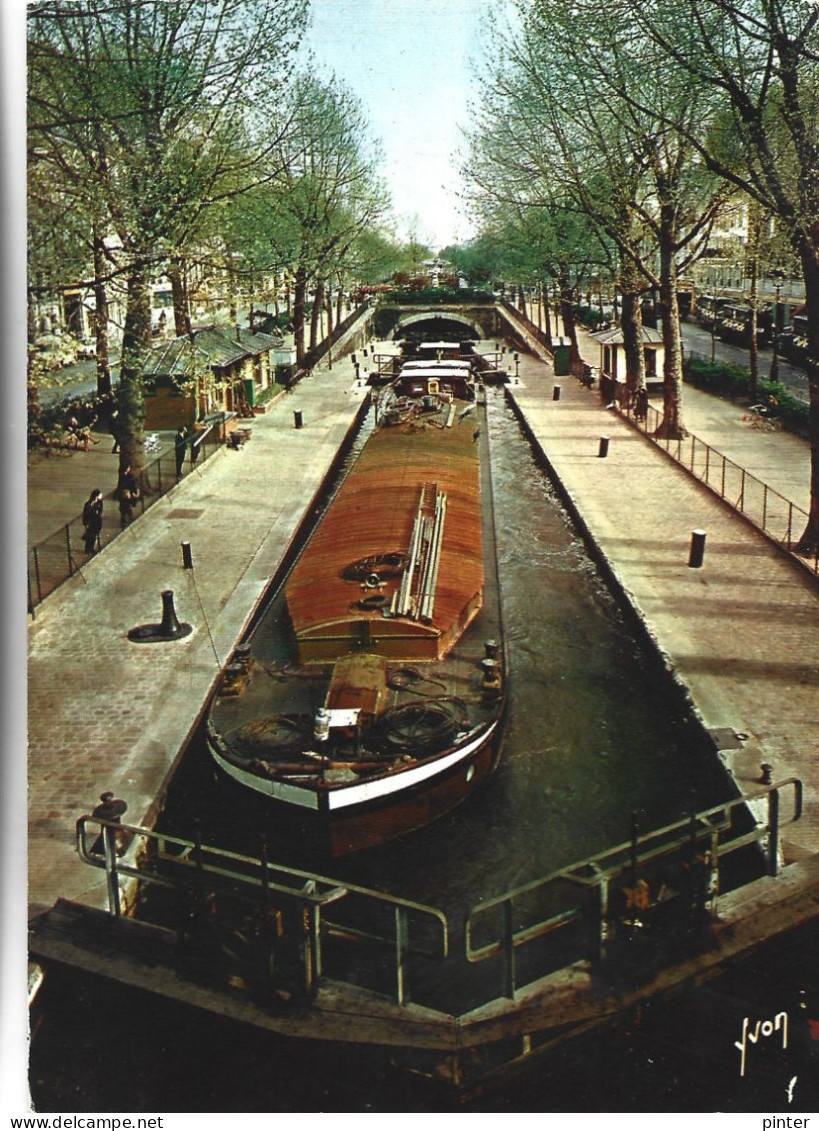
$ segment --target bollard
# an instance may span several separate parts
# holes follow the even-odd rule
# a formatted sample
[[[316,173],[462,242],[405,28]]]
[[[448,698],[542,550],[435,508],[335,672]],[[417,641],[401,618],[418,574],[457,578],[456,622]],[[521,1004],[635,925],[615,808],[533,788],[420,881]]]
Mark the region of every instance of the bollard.
[[[561,396],[561,387],[556,384],[553,388],[553,401],[559,401]]]
[[[303,426],[303,420],[302,411],[298,410],[294,410],[294,423],[296,429],[301,429]]]
[[[688,565],[691,568],[700,568],[703,564],[706,535],[706,531],[694,530],[691,534],[691,538]]]
[[[179,622],[174,605],[174,594],[172,590],[165,590],[161,592],[162,606],[162,619],[160,624],[149,624],[138,626],[128,631],[127,635],[129,640],[136,643],[144,643],[163,642],[181,639],[193,632],[190,624]]]
[[[760,768],[761,770],[761,775],[759,779],[760,784],[768,785],[772,784],[772,778],[773,766],[767,763],[763,763]]]
[[[161,592],[162,607],[162,618],[159,630],[161,635],[171,638],[181,635],[182,627],[177,616],[174,605],[174,595],[172,590],[166,590]]]
[[[601,436],[599,439],[598,458],[603,458],[608,455],[609,441],[609,437],[605,436]]]
[[[183,563],[183,568],[187,570],[192,570],[193,568],[192,550],[189,542],[182,542],[181,544]]]

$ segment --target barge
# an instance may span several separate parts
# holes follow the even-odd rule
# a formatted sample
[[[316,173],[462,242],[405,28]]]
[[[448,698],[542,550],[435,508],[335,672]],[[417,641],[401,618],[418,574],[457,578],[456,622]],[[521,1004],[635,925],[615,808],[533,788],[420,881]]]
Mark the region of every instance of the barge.
[[[489,777],[499,761],[507,679],[495,545],[485,395],[468,364],[455,366],[443,358],[403,367],[396,381],[375,396],[375,427],[284,582],[226,664],[210,707],[206,729],[211,754],[224,774],[271,800],[271,820],[290,809],[314,846],[337,856],[383,843],[416,830],[457,806]]]

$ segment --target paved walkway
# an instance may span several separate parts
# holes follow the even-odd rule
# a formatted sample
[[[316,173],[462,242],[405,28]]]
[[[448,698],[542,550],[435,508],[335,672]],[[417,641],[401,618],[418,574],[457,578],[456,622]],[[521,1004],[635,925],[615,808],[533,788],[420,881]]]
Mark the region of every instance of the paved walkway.
[[[139,823],[150,817],[159,790],[195,722],[197,712],[323,480],[368,390],[356,381],[352,364],[347,358],[329,370],[317,370],[253,425],[252,440],[238,451],[223,449],[191,474],[38,608],[29,628],[29,898],[31,910],[47,908],[60,896],[98,904],[105,898],[99,872],[78,864],[72,838],[75,818],[90,811],[103,790],[110,789],[129,803],[126,820]],[[169,643],[135,645],[126,638],[131,627],[161,620],[161,591],[173,589],[178,619],[194,626],[190,637]],[[195,569],[184,571],[180,543],[189,541]],[[294,428],[296,410],[302,414],[303,428]]]
[[[109,788],[129,802],[127,821],[149,822],[160,789],[195,723],[195,716],[320,485],[365,393],[347,359],[310,377],[253,425],[253,439],[240,451],[223,450],[183,481],[42,605],[29,625],[30,909],[48,908],[60,896],[102,905],[105,895],[99,873],[78,864],[73,843],[73,823]],[[743,789],[751,788],[764,760],[774,765],[776,779],[795,773],[807,782],[806,818],[786,831],[788,859],[817,851],[815,711],[819,676],[818,591],[814,583],[615,413],[607,412],[596,394],[565,377],[561,401],[552,401],[553,373],[548,365],[522,356],[519,385],[511,391],[589,528],[709,726],[730,728],[750,735],[742,750],[725,752]],[[160,592],[174,589],[179,619],[195,628],[188,638],[167,644],[135,645],[126,639],[129,628],[161,619]],[[793,465],[794,490],[807,481],[807,447],[780,433],[752,436],[777,445],[771,466]],[[688,535],[696,527],[709,531],[704,569],[687,569]],[[692,397],[686,420],[692,432],[717,416],[711,403],[696,420],[698,397]],[[733,418],[725,438],[702,432],[717,448],[744,427]],[[603,430],[612,438],[609,457],[597,459],[597,438]],[[184,571],[179,548],[182,541],[190,542],[195,569]],[[293,427],[296,410],[302,413],[304,428]]]

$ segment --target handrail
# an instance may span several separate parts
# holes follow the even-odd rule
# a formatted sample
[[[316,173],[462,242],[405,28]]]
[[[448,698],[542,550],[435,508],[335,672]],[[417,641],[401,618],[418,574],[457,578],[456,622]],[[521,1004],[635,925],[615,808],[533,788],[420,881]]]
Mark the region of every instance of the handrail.
[[[676,908],[691,916],[716,907],[721,859],[741,849],[761,845],[770,876],[778,872],[780,827],[801,817],[804,791],[800,779],[791,777],[649,831],[475,905],[465,916],[461,959],[472,965],[500,956],[501,993],[512,999],[517,992],[517,951],[534,943],[527,966],[528,984],[554,970],[582,961],[601,966],[622,932],[641,929],[646,921]],[[439,964],[450,957],[450,926],[446,914],[438,908],[314,872],[186,838],[88,814],[76,821],[77,852],[84,863],[105,871],[110,915],[121,916],[121,880],[138,885],[157,885],[185,900],[213,892],[219,905],[249,907],[257,949],[273,952],[282,938],[297,942],[302,959],[301,993],[312,994],[325,970],[324,953],[332,951],[334,981],[383,992],[384,962],[362,962],[360,952],[349,972],[343,967],[348,946],[375,947],[377,955],[392,950],[392,999],[402,1006],[410,1001],[409,976],[412,961],[431,961],[430,971],[444,972]],[[757,819],[750,831],[731,820],[736,810],[746,818],[758,802],[767,802],[767,817]],[[495,999],[499,994],[483,975],[480,985],[482,1003]],[[279,931],[282,908],[296,909],[289,933]],[[780,818],[780,794],[791,790],[789,816]],[[215,920],[222,930],[231,930],[231,921]],[[554,932],[557,949],[545,945]]]
[[[35,608],[61,584],[80,570],[80,566],[75,560],[72,539],[79,544],[82,524],[81,514],[76,514],[51,535],[28,548],[28,612],[33,615]],[[150,494],[142,488],[138,501],[141,513],[165,495],[178,481],[175,453],[171,450],[161,454],[140,472],[140,483],[143,488],[146,481],[152,484]],[[214,421],[192,441],[192,467],[200,459],[204,461],[221,446],[225,420],[232,414],[224,414],[223,418]],[[101,550],[122,533],[120,527],[107,514],[104,530],[105,539],[100,546]],[[104,494],[104,501],[110,503],[116,499],[116,489]]]
[[[799,535],[794,528],[803,529],[809,518],[808,512],[781,494],[711,445],[692,434],[672,439],[661,435],[664,413],[650,404],[643,419],[636,415],[633,406],[618,404],[618,410],[654,443],[722,500],[781,548],[787,551],[789,557],[814,573],[819,575],[819,549],[809,557],[795,550]]]
[[[693,814],[593,855],[475,905],[464,918],[464,952],[467,962],[479,963],[501,954],[504,958],[504,993],[512,998],[518,988],[515,981],[515,950],[572,923],[583,922],[590,928],[586,937],[584,958],[599,962],[604,958],[606,945],[616,933],[616,915],[609,900],[616,879],[629,877],[633,893],[644,870],[663,859],[686,853],[690,879],[694,879],[693,863],[698,859],[702,878],[701,898],[716,907],[720,858],[753,844],[763,845],[769,875],[776,875],[779,867],[779,831],[783,823],[793,823],[802,815],[803,787],[800,779],[790,777],[738,798]],[[580,906],[564,907],[542,918],[515,924],[515,910],[527,896],[545,896],[565,883],[585,892]],[[732,812],[767,798],[767,820],[748,831],[725,841],[719,835],[730,827]],[[480,944],[475,941],[480,922],[493,913],[501,915],[496,934]],[[792,807],[789,819],[783,820],[780,814],[780,790],[792,788]],[[652,901],[647,883],[637,905],[646,913],[659,905],[659,896]],[[698,845],[704,841],[707,845],[698,854]]]
[[[181,882],[193,888],[206,879],[209,887],[225,885],[227,890],[265,908],[275,895],[294,902],[303,913],[307,929],[301,941],[304,948],[304,993],[311,993],[323,971],[323,951],[328,941],[356,940],[394,949],[394,998],[399,1005],[409,1002],[408,961],[414,955],[441,961],[449,956],[449,930],[447,916],[438,908],[301,869],[181,837],[99,816],[84,815],[76,822],[76,844],[81,861],[106,873],[109,911],[114,917],[122,915],[120,881],[124,876],[138,883],[178,890]],[[394,928],[391,936],[366,931],[354,922],[332,922],[323,915],[324,909],[351,896],[361,897],[369,904],[378,904],[392,913]],[[437,928],[431,947],[411,941],[412,915]]]

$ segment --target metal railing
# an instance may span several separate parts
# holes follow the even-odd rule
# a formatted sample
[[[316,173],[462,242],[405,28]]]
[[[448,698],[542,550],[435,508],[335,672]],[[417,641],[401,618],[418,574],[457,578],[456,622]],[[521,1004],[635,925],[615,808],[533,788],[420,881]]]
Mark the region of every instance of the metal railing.
[[[500,994],[509,998],[539,978],[580,960],[599,967],[607,961],[618,942],[652,926],[657,933],[674,922],[716,909],[721,862],[728,855],[753,846],[762,846],[768,875],[776,875],[779,868],[779,833],[782,825],[798,820],[802,811],[802,782],[790,777],[748,796],[741,797],[645,834],[633,836],[632,840],[479,904],[470,911],[465,921],[465,949],[467,961],[474,964],[500,957]],[[741,827],[748,817],[748,807],[758,808],[767,801],[765,817],[748,832]],[[791,788],[794,802],[789,820],[783,821],[780,814],[780,790]],[[520,953],[527,947],[528,968],[523,979],[519,975]]]
[[[468,990],[470,1008],[516,993],[548,974],[584,962],[599,970],[622,957],[622,945],[638,935],[657,941],[667,963],[698,922],[712,920],[725,874],[732,878],[725,886],[733,891],[764,873],[774,876],[779,872],[780,829],[801,817],[803,793],[801,780],[791,777],[643,834],[634,829],[632,839],[473,906],[464,920],[463,952],[450,954],[451,924],[440,909],[298,868],[269,861],[265,850],[256,858],[185,838],[94,815],[79,818],[76,831],[79,856],[86,864],[105,871],[110,915],[122,916],[125,892],[132,907],[147,907],[146,921],[176,932],[180,957],[196,955],[210,978],[242,979],[254,989],[273,996],[284,990],[300,1000],[314,995],[322,978],[379,994],[401,1006],[414,1001],[440,1011],[441,987],[460,980],[477,964],[490,963]],[[787,818],[780,813],[781,795],[787,789],[792,803]],[[725,860],[744,849],[748,854],[727,865]]]
[[[800,537],[808,522],[808,512],[791,501],[708,443],[690,433],[681,438],[671,439],[662,435],[664,414],[652,405],[648,405],[644,416],[637,416],[633,405],[618,403],[619,411],[672,458],[801,564],[812,570],[814,574],[819,573],[819,549],[808,556],[798,551]]]
[[[82,514],[72,518],[53,534],[28,549],[28,613],[33,614],[36,607],[65,581],[79,572],[90,557],[84,547]],[[177,476],[175,452],[171,443],[168,451],[161,454],[144,468],[139,477],[139,497],[136,502],[134,518],[143,513],[172,489],[186,473]],[[215,421],[196,435],[191,444],[188,460],[189,471],[193,470],[224,445],[227,418]],[[104,495],[103,524],[94,552],[100,552],[123,532],[115,490]]]
[[[782,495],[708,443],[691,434],[681,439],[672,439],[662,436],[664,413],[649,404],[644,416],[638,417],[632,404],[625,400],[625,388],[601,375],[601,392],[618,406],[618,410],[670,456],[790,555],[799,564],[819,575],[819,547],[807,556],[798,549],[802,532],[808,525],[809,513]],[[525,314],[502,299],[502,304],[528,327],[529,332],[543,342],[543,335]],[[580,359],[573,359],[571,367],[571,374],[586,383],[588,366]]]
[[[300,997],[310,997],[328,969],[336,980],[384,994],[400,1005],[410,1002],[410,972],[420,960],[442,961],[450,953],[447,917],[436,908],[267,860],[265,852],[257,858],[176,836],[91,815],[79,818],[76,828],[77,846],[82,862],[106,871],[109,913],[122,916],[122,880],[127,879],[139,887],[160,887],[170,894],[170,914],[183,944],[209,947],[208,963],[229,951],[236,974],[249,980],[263,970],[263,988],[271,992],[287,989]],[[237,939],[246,942],[246,954],[237,956]],[[333,920],[327,913],[331,906],[335,908]]]

